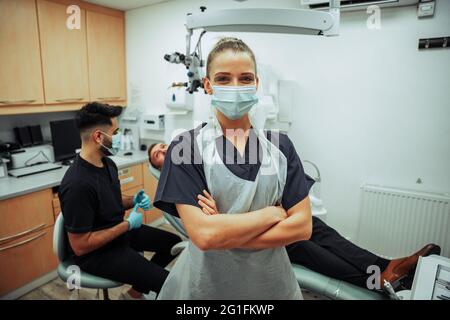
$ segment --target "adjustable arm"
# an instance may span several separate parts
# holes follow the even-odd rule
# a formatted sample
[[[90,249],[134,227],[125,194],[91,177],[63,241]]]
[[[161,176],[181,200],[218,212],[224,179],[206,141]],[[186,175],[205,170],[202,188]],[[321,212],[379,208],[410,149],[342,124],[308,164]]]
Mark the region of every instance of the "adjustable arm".
[[[208,11],[187,15],[186,26],[187,30],[186,41],[186,59],[184,63],[189,70],[188,74],[189,82],[188,91],[191,93],[201,86],[202,77],[201,66],[202,56],[196,52],[191,52],[191,39],[193,34],[193,30],[202,29],[206,31],[219,32],[252,32],[273,33],[296,34],[335,36],[339,35],[340,13],[340,0],[330,0],[330,7],[329,12],[318,11],[314,10],[279,8],[252,8],[228,9],[212,11]]]

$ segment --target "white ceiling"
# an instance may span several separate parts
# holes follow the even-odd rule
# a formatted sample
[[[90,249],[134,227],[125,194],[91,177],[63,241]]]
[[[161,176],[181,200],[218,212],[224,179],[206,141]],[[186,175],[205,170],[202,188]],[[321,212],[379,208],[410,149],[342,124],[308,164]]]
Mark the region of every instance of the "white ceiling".
[[[141,7],[158,3],[170,1],[171,0],[84,0],[87,2],[100,5],[111,8],[122,10],[129,10]]]

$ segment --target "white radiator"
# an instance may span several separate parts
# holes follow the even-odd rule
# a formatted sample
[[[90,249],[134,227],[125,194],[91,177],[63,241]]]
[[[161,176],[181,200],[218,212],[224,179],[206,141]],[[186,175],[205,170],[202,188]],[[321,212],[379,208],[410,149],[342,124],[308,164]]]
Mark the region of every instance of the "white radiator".
[[[440,245],[442,250],[441,255],[450,257],[450,196],[446,194],[438,194],[421,192],[371,185],[362,185],[361,190],[361,198],[360,215],[357,244],[362,247],[384,257],[393,258],[410,255],[427,243],[435,243]]]

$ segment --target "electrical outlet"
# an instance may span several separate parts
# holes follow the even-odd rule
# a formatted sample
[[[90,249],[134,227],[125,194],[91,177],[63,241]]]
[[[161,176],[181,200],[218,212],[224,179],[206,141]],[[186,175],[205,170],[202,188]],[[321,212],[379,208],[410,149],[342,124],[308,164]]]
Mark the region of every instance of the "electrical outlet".
[[[435,1],[428,1],[426,2],[422,2],[418,4],[417,14],[419,18],[430,17],[434,16],[435,8]]]

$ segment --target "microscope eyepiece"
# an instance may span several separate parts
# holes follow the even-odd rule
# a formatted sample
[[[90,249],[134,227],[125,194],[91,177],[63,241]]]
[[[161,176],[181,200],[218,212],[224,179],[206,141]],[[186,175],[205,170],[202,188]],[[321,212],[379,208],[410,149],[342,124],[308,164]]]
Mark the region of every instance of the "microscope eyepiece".
[[[164,55],[164,59],[169,62],[178,64],[180,63],[184,63],[185,59],[185,55],[183,54],[178,53],[180,52],[174,52],[176,53],[168,54]]]

